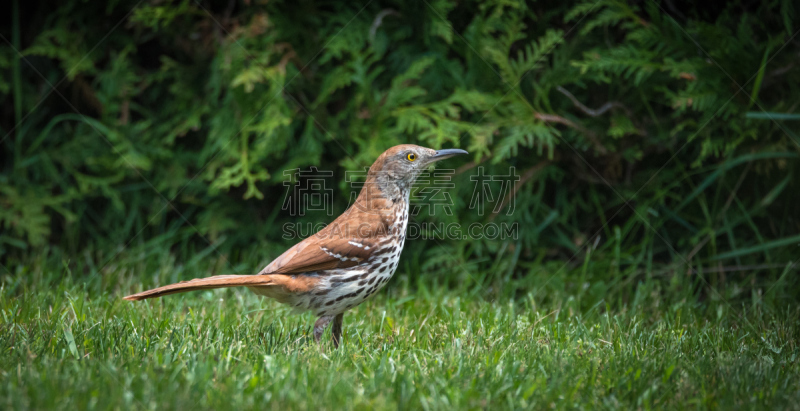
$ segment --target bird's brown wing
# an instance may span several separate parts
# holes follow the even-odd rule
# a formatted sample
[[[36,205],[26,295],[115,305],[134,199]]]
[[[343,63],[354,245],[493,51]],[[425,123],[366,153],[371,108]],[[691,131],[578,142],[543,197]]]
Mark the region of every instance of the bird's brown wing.
[[[349,268],[365,262],[376,249],[386,227],[381,216],[360,216],[360,220],[355,218],[346,218],[347,214],[316,234],[307,238],[289,249],[264,268],[259,274],[296,274],[340,268]],[[351,221],[358,221],[358,225],[349,223]]]

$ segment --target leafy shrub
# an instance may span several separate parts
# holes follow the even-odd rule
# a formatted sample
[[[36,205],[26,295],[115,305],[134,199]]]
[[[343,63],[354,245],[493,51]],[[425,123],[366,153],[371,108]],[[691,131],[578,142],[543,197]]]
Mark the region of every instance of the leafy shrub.
[[[800,79],[796,14],[792,1],[711,4],[635,1],[535,2],[269,2],[115,1],[100,9],[69,0],[52,9],[25,3],[1,30],[7,43],[0,49],[1,144],[0,207],[0,253],[8,263],[54,248],[72,256],[86,250],[112,250],[147,245],[189,254],[208,245],[234,260],[241,248],[261,247],[266,260],[289,244],[282,238],[282,223],[296,219],[280,208],[286,191],[284,170],[314,166],[335,171],[336,213],[344,211],[351,188],[344,182],[345,170],[361,170],[388,146],[410,142],[433,147],[464,146],[473,156],[454,178],[455,216],[421,214],[417,220],[520,224],[518,240],[442,240],[410,243],[411,274],[443,271],[447,282],[487,271],[491,281],[502,281],[547,267],[607,266],[608,277],[654,275],[654,264],[674,273],[743,270],[765,278],[792,271],[799,241],[797,108]],[[517,173],[513,213],[476,213],[469,204],[479,167],[487,174]],[[310,213],[308,221],[328,221],[327,215]]]

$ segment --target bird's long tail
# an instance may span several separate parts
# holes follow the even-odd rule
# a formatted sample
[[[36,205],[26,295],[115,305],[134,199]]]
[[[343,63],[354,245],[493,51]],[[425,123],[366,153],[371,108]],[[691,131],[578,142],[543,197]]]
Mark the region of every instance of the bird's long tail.
[[[194,279],[156,288],[146,291],[124,297],[125,300],[137,301],[151,298],[155,298],[171,294],[187,292],[197,290],[245,286],[259,286],[272,285],[274,282],[271,275],[220,275],[199,279]]]

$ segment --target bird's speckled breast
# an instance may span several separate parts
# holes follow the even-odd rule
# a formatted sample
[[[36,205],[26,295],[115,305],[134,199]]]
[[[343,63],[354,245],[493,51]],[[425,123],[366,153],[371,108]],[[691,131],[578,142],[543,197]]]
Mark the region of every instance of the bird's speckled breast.
[[[387,235],[384,240],[378,244],[369,259],[354,267],[321,271],[303,275],[318,275],[321,280],[314,291],[301,295],[289,296],[284,302],[292,306],[299,311],[312,311],[319,316],[329,316],[336,315],[356,306],[361,303],[381,289],[391,278],[396,271],[405,240],[408,218],[408,200],[402,206],[396,207],[393,222],[389,228],[391,235]],[[359,243],[354,238],[353,243]]]

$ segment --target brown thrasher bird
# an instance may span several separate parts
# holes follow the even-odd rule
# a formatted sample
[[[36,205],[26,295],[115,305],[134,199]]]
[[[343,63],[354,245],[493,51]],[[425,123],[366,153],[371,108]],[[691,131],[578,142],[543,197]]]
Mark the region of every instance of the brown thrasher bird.
[[[176,283],[124,297],[127,300],[140,300],[195,290],[245,286],[257,294],[275,299],[300,311],[312,311],[319,317],[314,326],[314,338],[318,343],[328,324],[333,320],[332,337],[335,348],[340,344],[344,312],[363,302],[389,281],[396,269],[404,243],[409,210],[409,197],[412,185],[419,174],[434,162],[468,152],[458,149],[435,150],[409,144],[395,146],[382,153],[369,169],[365,184],[354,204],[328,226],[290,248],[255,275],[222,275]]]

